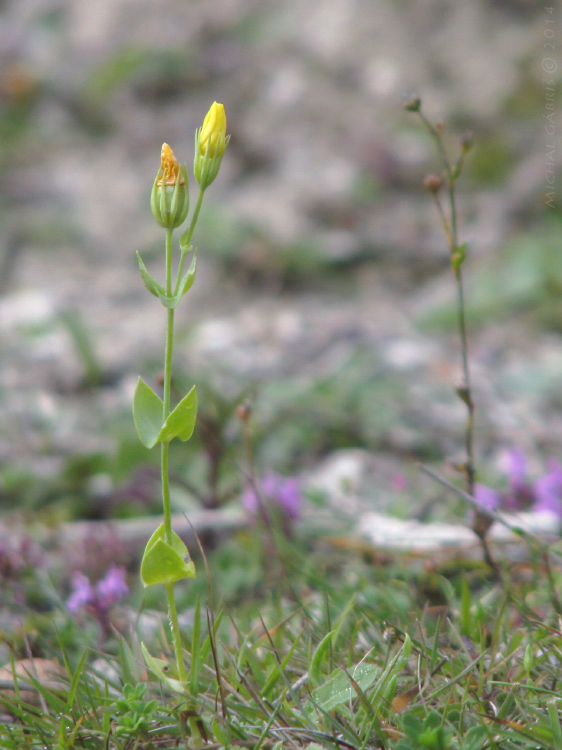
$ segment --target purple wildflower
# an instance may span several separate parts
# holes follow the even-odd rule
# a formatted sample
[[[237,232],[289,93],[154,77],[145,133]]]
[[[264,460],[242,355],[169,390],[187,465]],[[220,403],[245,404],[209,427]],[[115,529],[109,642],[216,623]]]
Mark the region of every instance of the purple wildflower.
[[[475,486],[474,500],[483,510],[494,511],[498,509],[502,501],[502,497],[500,493],[485,485],[478,483]]]
[[[96,593],[99,599],[103,604],[107,608],[125,596],[129,590],[125,580],[126,571],[122,566],[118,567],[112,565],[104,578],[97,583],[96,588]]]
[[[525,510],[530,508],[535,511],[547,511],[553,513],[562,518],[562,465],[551,458],[548,462],[548,472],[532,483],[525,480],[526,460],[522,452],[514,449],[508,452],[506,463],[506,470],[508,478],[509,491],[500,492],[481,484],[477,484],[475,488],[475,501],[485,510],[499,510],[518,511]]]
[[[506,462],[509,485],[512,491],[516,492],[526,487],[525,477],[526,473],[526,460],[523,452],[517,449],[511,449],[508,453]]]
[[[534,507],[536,511],[551,511],[562,518],[562,465],[558,462],[552,459],[548,461],[549,472],[537,480],[534,486],[536,501]]]
[[[88,606],[97,616],[106,613],[112,605],[129,592],[125,579],[125,571],[124,567],[111,566],[104,578],[93,587],[89,579],[81,572],[74,573],[72,580],[73,592],[67,601],[67,606],[71,612],[75,612]]]
[[[71,612],[75,612],[92,603],[95,598],[95,594],[89,579],[82,572],[74,572],[72,579],[73,592],[67,601],[67,606]]]
[[[279,505],[285,512],[290,519],[294,521],[300,517],[301,506],[302,498],[299,483],[295,478],[281,478],[277,487],[277,494],[276,498]]]
[[[244,508],[254,515],[258,513],[262,502],[269,507],[276,506],[280,508],[291,521],[296,521],[300,517],[302,498],[299,482],[294,478],[286,478],[274,472],[269,472],[263,477],[258,493],[254,487],[247,487],[243,497]]]

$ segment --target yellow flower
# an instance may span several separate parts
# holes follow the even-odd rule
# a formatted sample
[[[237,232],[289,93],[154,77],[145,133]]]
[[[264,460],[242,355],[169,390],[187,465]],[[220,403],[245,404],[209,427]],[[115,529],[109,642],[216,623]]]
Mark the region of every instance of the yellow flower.
[[[208,112],[204,119],[199,138],[199,151],[201,156],[208,155],[211,159],[218,153],[219,157],[223,155],[226,145],[226,133],[227,123],[224,105],[216,102],[214,102]]]
[[[196,131],[195,140],[194,175],[202,190],[206,189],[217,176],[225,150],[230,138],[226,133],[227,122],[224,105],[214,102],[204,119],[202,126]]]
[[[180,165],[171,148],[167,143],[162,144],[161,157],[161,174],[157,181],[157,186],[175,186],[179,178],[179,184],[181,185],[185,184],[185,180],[181,170]]]

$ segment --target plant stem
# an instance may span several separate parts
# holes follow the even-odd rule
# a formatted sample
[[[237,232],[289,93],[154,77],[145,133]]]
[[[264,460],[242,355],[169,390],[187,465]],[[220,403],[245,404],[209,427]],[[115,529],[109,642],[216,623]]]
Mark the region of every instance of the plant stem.
[[[174,583],[166,584],[166,591],[168,607],[168,615],[172,633],[172,637],[179,680],[183,686],[187,686],[188,682],[188,677],[183,658],[181,643],[181,635],[179,625],[174,593]]]
[[[185,234],[182,237],[182,246],[187,249],[182,251],[178,268],[176,283],[174,294],[177,294],[181,280],[185,259],[195,227],[198,218],[204,195],[205,189],[201,187],[198,197],[191,222],[189,227]]]
[[[462,370],[462,385],[459,391],[459,395],[467,407],[467,418],[465,432],[465,450],[466,454],[465,473],[466,488],[469,495],[474,496],[475,475],[474,438],[474,403],[472,397],[468,352],[468,346],[462,272],[461,264],[453,265],[457,292],[457,310],[458,324],[461,346]],[[455,188],[456,174],[447,154],[440,131],[436,129],[423,113],[419,112],[419,116],[427,130],[434,139],[445,170],[450,216],[450,221],[448,221],[439,198],[435,196],[437,206],[448,241],[450,254],[452,259],[458,248],[457,223],[457,212]]]
[[[167,318],[164,372],[163,399],[163,423],[167,418],[170,412],[171,372],[173,349],[174,309],[167,309]],[[168,459],[169,455],[169,441],[162,441],[161,448],[161,470],[162,494],[164,515],[165,537],[167,543],[171,544],[172,539],[171,512]],[[167,230],[165,251],[166,257],[166,291],[170,296],[172,287],[172,238],[173,230]]]
[[[183,658],[181,646],[181,637],[174,594],[174,583],[166,584],[166,592],[169,618],[179,680],[183,685],[187,685],[187,674]],[[171,387],[171,374],[173,349],[174,309],[167,309],[167,316],[163,395],[163,423],[170,413]],[[164,517],[165,539],[168,544],[172,545],[171,505],[169,479],[169,441],[167,440],[161,443],[161,474]],[[166,291],[169,296],[172,291],[172,240],[173,230],[167,229],[166,234],[165,254],[166,270]]]
[[[474,499],[476,474],[474,444],[474,414],[475,410],[472,393],[469,364],[467,331],[462,270],[463,257],[458,254],[465,252],[458,247],[457,212],[455,184],[463,164],[464,150],[456,165],[451,164],[444,144],[440,126],[436,127],[427,119],[423,113],[418,111],[419,117],[435,142],[444,167],[449,205],[449,217],[447,217],[436,191],[434,197],[448,243],[457,292],[457,317],[461,348],[462,370],[462,385],[456,390],[467,409],[467,414],[464,439],[465,453],[466,457],[463,465],[466,493]],[[491,517],[485,510],[475,507],[473,516],[472,529],[478,538],[481,545],[484,558],[497,580],[501,580],[501,571],[493,559],[487,539],[487,533],[492,521]]]
[[[463,385],[461,391],[461,397],[467,408],[467,419],[465,433],[466,467],[466,480],[467,492],[474,497],[475,471],[474,444],[474,404],[472,396],[468,358],[468,349],[462,271],[460,267],[454,271],[457,289],[458,317],[459,332],[461,341],[462,364],[463,374]]]

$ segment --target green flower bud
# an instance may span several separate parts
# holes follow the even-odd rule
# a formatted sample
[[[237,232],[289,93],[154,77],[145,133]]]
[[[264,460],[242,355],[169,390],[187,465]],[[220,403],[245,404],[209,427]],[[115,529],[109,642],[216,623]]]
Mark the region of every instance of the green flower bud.
[[[226,136],[227,121],[224,106],[215,101],[205,117],[201,128],[196,131],[195,142],[194,175],[201,188],[205,189],[213,182],[218,173],[224,152],[231,136]]]
[[[174,229],[180,226],[186,219],[189,209],[189,194],[187,180],[187,166],[179,164],[172,150],[168,144],[164,143],[161,152],[161,164],[152,188],[150,204],[153,215],[159,225],[167,229]]]

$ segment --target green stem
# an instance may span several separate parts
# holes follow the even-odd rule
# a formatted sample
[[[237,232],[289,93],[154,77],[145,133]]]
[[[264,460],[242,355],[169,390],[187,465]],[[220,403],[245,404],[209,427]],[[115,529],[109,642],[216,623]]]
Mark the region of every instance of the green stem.
[[[181,255],[178,269],[174,294],[177,294],[181,280],[184,266],[185,260],[193,233],[197,222],[205,191],[205,188],[201,188],[198,197],[189,228],[182,237],[181,243],[182,247],[187,249],[181,251]]]
[[[174,583],[166,584],[166,590],[169,620],[172,632],[172,637],[179,679],[183,686],[187,686],[188,679],[183,657],[181,645],[181,636],[174,594]]]
[[[167,418],[170,412],[171,375],[173,344],[174,309],[168,309],[167,316],[163,396],[163,423]],[[169,456],[169,441],[163,441],[161,445],[161,470],[162,494],[164,515],[165,537],[167,543],[172,544],[171,509],[168,460]],[[172,284],[172,238],[173,230],[166,230],[166,291],[170,296]]]
[[[187,685],[187,674],[184,663],[181,646],[181,637],[174,595],[174,583],[166,585],[166,592],[169,618],[179,679],[183,685]],[[163,395],[163,420],[164,422],[170,413],[171,391],[171,376],[173,349],[174,309],[167,309],[167,316]],[[163,441],[161,445],[161,473],[165,536],[166,542],[172,545],[171,505],[169,479],[169,441]],[[168,229],[166,233],[165,255],[166,269],[166,291],[170,296],[172,288],[172,240],[173,230]]]
[[[475,470],[474,447],[474,403],[472,397],[468,356],[468,347],[462,273],[460,266],[455,272],[455,276],[457,289],[458,319],[461,344],[463,379],[463,400],[467,407],[467,421],[465,435],[465,448],[467,456],[466,469],[466,475],[467,490],[470,495],[474,496]]]

